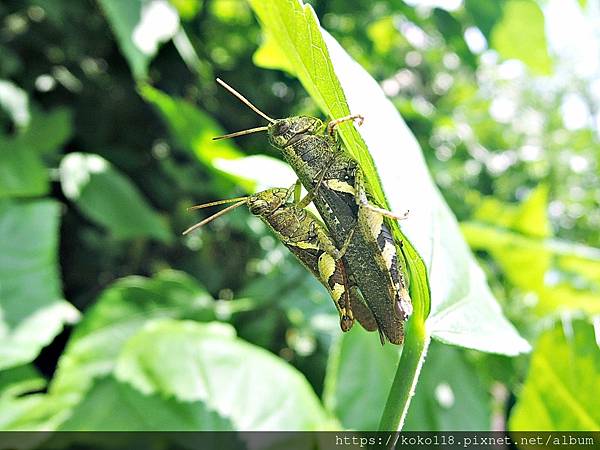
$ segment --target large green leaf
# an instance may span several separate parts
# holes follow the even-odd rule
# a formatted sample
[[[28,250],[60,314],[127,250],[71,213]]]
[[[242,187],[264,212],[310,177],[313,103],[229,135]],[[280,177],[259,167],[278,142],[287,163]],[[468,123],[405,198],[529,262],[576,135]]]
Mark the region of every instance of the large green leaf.
[[[262,349],[235,338],[233,328],[222,324],[200,324],[192,322],[164,320],[150,323],[129,341],[119,358],[115,374],[118,379],[129,383],[147,395],[161,394],[185,402],[201,402],[204,406],[225,419],[237,430],[326,430],[331,424],[312,388],[301,374],[279,358]],[[200,424],[200,429],[206,430],[221,424]]]
[[[404,251],[407,255],[411,274],[411,293],[417,302],[425,302],[423,310],[427,310],[426,280],[422,271],[423,261],[427,269],[431,291],[431,314],[428,320],[428,330],[432,336],[446,342],[491,352],[515,354],[528,350],[529,346],[503,316],[486,283],[483,273],[476,263],[461,235],[457,222],[430,177],[418,144],[398,113],[374,80],[327,34],[323,35],[311,7],[291,0],[278,2],[250,2],[255,10],[266,33],[281,46],[302,83],[328,117],[341,117],[351,112],[363,114],[366,120],[359,133],[349,124],[340,127],[340,133],[350,152],[358,158],[377,198],[385,204],[384,189],[393,211],[411,210],[410,216],[402,225]],[[382,180],[379,184],[375,166]]]
[[[67,397],[75,404],[89,387],[94,379],[111,373],[117,358],[127,340],[142,328],[147,321],[158,318],[193,318],[197,320],[214,320],[213,301],[206,291],[189,276],[179,272],[165,271],[151,279],[135,276],[122,279],[104,291],[96,303],[86,314],[75,330],[66,349],[60,358],[57,371],[50,388],[50,393],[57,397]]]
[[[363,113],[366,119],[361,131],[378,171],[391,208],[397,211],[410,210],[410,217],[402,223],[402,231],[421,256],[427,269],[431,296],[431,310],[427,322],[427,328],[432,337],[444,342],[485,351],[513,355],[528,351],[529,346],[504,317],[486,282],[485,277],[464,240],[455,217],[445,202],[430,176],[418,143],[396,110],[375,81],[358,64],[354,62],[332,38],[328,37],[326,42],[352,112]]]
[[[98,0],[115,34],[121,51],[127,60],[135,78],[142,79],[146,78],[149,65],[161,44],[171,39],[179,29],[179,17],[177,11],[167,0]]]
[[[494,26],[491,35],[491,44],[500,54],[505,59],[519,59],[528,66],[532,73],[540,75],[549,75],[552,71],[552,61],[549,55],[546,41],[544,25],[544,16],[538,4],[532,0],[509,0],[504,6],[502,20]]]
[[[57,261],[59,204],[52,201],[40,201],[19,203],[6,200],[0,202],[0,293],[0,368],[7,368],[32,361],[43,347],[50,343],[61,330],[65,323],[73,323],[78,317],[78,311],[62,298]]]
[[[379,427],[387,430],[402,425],[429,341],[430,335],[444,342],[486,351],[513,355],[530,350],[529,346],[504,317],[486,282],[485,277],[463,239],[456,220],[429,175],[421,150],[416,140],[392,104],[369,74],[348,55],[334,39],[322,30],[311,7],[295,0],[273,2],[249,1],[271,43],[276,42],[282,49],[276,54],[288,56],[281,66],[291,68],[324,113],[331,118],[343,117],[351,112],[366,117],[360,133],[348,122],[339,127],[340,135],[348,150],[360,163],[373,194],[380,203],[398,211],[411,210],[411,215],[402,225],[402,232],[396,222],[390,224],[397,242],[403,241],[402,252],[407,258],[410,280],[410,291],[415,310],[406,330],[404,349]],[[396,363],[390,359],[384,363],[392,366]]]
[[[600,376],[600,352],[598,334],[598,329],[585,322],[579,322],[559,324],[542,335],[536,345],[533,353],[528,375],[509,422],[509,430],[514,431],[527,430],[568,431],[600,430],[600,398],[597,393]]]
[[[64,157],[60,165],[60,175],[61,185],[66,197],[73,201],[88,218],[105,227],[117,238],[124,239],[139,237],[150,237],[167,242],[171,240],[172,236],[160,217],[151,208],[131,181],[111,166],[109,162],[96,154],[71,153]]]
[[[130,388],[110,384],[111,388],[101,388],[108,385],[103,381],[98,381],[112,373],[119,355],[128,339],[139,331],[149,321],[159,318],[187,318],[207,321],[216,319],[214,301],[190,276],[179,272],[164,271],[152,279],[137,277],[124,278],[107,289],[77,327],[59,361],[58,367],[47,394],[26,394],[29,390],[43,387],[33,375],[20,381],[15,379],[19,375],[0,377],[0,428],[8,430],[54,430],[69,420],[71,428],[78,428],[76,424],[87,420],[91,429],[109,429],[114,424],[107,421],[105,425],[96,422],[91,423],[92,419],[98,419],[100,415],[90,415],[86,409],[95,402],[97,390],[114,388],[117,395],[123,389],[130,393]],[[165,429],[156,423],[145,423],[150,429]],[[87,416],[78,417],[78,412],[72,413],[74,408],[82,409]],[[108,403],[114,397],[103,391]],[[155,399],[146,399],[144,404],[151,404]],[[148,429],[140,424],[131,428]],[[163,402],[162,407],[167,408],[170,402]],[[222,308],[224,315],[228,313],[227,308]],[[137,398],[141,394],[133,392],[133,396]],[[188,423],[182,420],[182,429]]]

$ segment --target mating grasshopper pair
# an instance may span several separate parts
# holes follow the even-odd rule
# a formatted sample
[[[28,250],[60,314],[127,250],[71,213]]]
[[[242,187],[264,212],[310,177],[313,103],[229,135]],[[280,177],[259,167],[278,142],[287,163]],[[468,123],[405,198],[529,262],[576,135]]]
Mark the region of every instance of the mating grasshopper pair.
[[[355,316],[364,328],[370,331],[378,329],[382,345],[387,340],[395,344],[402,344],[404,336],[404,323],[412,312],[411,300],[399,264],[396,246],[389,229],[384,222],[384,215],[396,219],[402,218],[374,204],[365,185],[364,175],[358,164],[335,136],[335,126],[347,120],[363,119],[359,116],[349,116],[326,123],[315,117],[300,116],[276,120],[263,113],[240,94],[220,80],[216,80],[259,115],[269,121],[269,125],[233,133],[216,138],[223,139],[264,131],[268,133],[270,143],[281,151],[298,176],[299,180],[309,193],[301,202],[296,194],[295,203],[288,203],[292,188],[268,190],[245,199],[186,231],[190,231],[235,207],[245,203],[273,228],[283,242],[328,289],[340,314],[340,326],[346,332],[352,325]],[[310,201],[314,203],[325,225],[304,208]],[[253,207],[257,204],[271,204],[272,210]],[[273,203],[273,197],[280,197],[278,202]]]

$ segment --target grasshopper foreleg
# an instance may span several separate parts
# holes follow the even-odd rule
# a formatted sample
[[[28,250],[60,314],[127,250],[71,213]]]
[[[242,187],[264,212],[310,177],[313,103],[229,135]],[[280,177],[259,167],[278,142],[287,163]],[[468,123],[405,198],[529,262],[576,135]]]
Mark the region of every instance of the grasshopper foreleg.
[[[335,128],[340,124],[344,122],[357,120],[359,127],[364,121],[364,117],[359,114],[354,114],[335,119],[327,123],[327,131],[330,136],[334,135]]]

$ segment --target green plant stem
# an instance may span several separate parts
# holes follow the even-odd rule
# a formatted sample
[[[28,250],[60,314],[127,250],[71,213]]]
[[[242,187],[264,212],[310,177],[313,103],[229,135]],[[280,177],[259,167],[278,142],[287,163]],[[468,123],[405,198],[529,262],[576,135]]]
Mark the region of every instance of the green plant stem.
[[[424,318],[422,315],[415,315],[409,322],[406,332],[406,338],[402,353],[380,422],[378,430],[382,432],[395,432],[400,430],[403,426],[411,399],[414,394],[416,383],[429,345],[430,337],[426,330]]]

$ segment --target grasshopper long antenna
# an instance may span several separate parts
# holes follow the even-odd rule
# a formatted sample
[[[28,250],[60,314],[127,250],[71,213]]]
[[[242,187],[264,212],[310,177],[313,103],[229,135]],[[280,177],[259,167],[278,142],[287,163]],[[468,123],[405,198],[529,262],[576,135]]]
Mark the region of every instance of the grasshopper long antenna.
[[[242,198],[244,199],[239,201],[233,205],[227,207],[211,216],[192,226],[185,230],[182,234],[185,235],[201,227],[215,219],[227,213],[232,210],[237,208],[247,203],[247,198]],[[188,209],[197,209],[219,204],[227,203],[231,201],[235,201],[240,199],[230,199],[229,201],[225,200],[211,203],[190,208]]]
[[[268,126],[264,126],[262,127],[258,127],[250,129],[240,131],[212,138],[212,140],[219,140],[231,138],[235,137],[254,133],[268,130]]]
[[[256,113],[261,116],[267,120],[272,124],[276,121],[270,117],[263,112],[255,106],[241,94],[233,88],[219,78],[217,78],[216,81],[241,101],[245,104]]]
[[[208,203],[192,206],[186,209],[189,211],[206,208],[208,207],[220,205],[222,204],[238,202],[243,201],[245,201],[249,198],[247,196],[241,197],[240,197],[222,200],[210,202]]]

